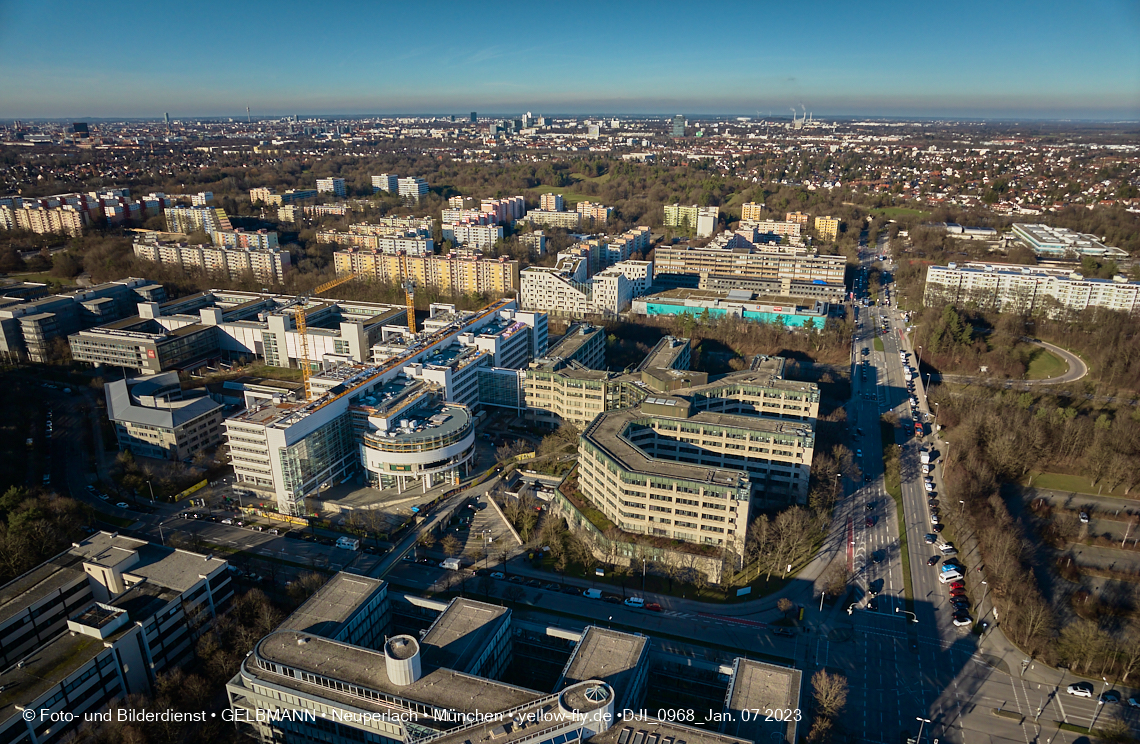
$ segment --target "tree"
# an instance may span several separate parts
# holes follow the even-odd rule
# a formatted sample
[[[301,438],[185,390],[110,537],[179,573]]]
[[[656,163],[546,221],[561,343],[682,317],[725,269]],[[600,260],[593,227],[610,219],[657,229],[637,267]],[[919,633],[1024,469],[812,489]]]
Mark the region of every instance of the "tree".
[[[504,589],[503,594],[504,599],[516,603],[522,600],[525,596],[525,590],[518,586],[513,584]]]
[[[417,544],[425,550],[431,549],[436,544],[436,538],[431,530],[426,530],[421,533],[417,539]]]
[[[795,606],[793,602],[786,597],[781,597],[776,604],[778,608],[785,616],[793,610]]]
[[[836,719],[845,706],[848,692],[848,683],[845,676],[837,673],[830,673],[825,670],[819,670],[812,677],[813,694],[817,709],[821,716],[830,719]]]
[[[452,557],[461,551],[462,547],[458,539],[452,534],[448,534],[441,542],[440,544],[443,551],[447,557]]]

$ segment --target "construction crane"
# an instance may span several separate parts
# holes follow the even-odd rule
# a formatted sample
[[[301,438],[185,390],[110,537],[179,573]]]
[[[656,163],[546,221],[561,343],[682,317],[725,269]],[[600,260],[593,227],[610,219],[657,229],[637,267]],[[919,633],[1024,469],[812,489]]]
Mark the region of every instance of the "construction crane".
[[[300,346],[299,365],[301,369],[304,392],[306,401],[312,399],[311,379],[312,373],[308,347],[306,313],[306,307],[309,297],[320,294],[357,278],[358,274],[350,273],[320,285],[308,296],[302,297],[294,314],[296,330],[299,336]]]
[[[411,334],[414,336],[417,332],[416,328],[414,299],[415,293],[415,284],[414,280],[409,273],[406,253],[400,252],[400,264],[401,280],[405,294],[408,326]]]

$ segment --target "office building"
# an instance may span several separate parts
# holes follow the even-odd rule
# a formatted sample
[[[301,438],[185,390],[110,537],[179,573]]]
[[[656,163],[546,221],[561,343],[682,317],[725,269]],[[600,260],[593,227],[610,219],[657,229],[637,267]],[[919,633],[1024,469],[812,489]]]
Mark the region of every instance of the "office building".
[[[424,179],[416,177],[406,177],[398,179],[398,192],[400,197],[406,201],[418,203],[422,196],[426,195],[429,191],[428,183]]]
[[[331,243],[352,248],[392,255],[404,253],[409,256],[425,256],[434,254],[434,245],[430,231],[425,233],[419,230],[395,231],[377,231],[361,229],[372,227],[368,225],[352,225],[347,233],[333,230],[317,231],[316,236],[317,243]]]
[[[1078,272],[1050,267],[984,263],[950,264],[946,267],[928,266],[924,305],[938,307],[950,304],[996,312],[1013,312],[1050,317],[1061,317],[1090,310],[1107,310],[1132,314],[1140,313],[1140,284],[1119,274],[1110,280],[1086,278]]]
[[[692,287],[716,280],[708,289],[748,289],[772,297],[809,297],[831,301],[841,301],[844,295],[845,257],[841,255],[820,255],[801,250],[779,252],[761,247],[728,250],[712,247],[700,248],[678,245],[658,247],[654,254],[654,282],[666,288],[685,286]]]
[[[166,240],[174,235],[150,232],[139,234],[132,247],[137,258],[165,265],[178,267],[190,272],[198,271],[222,276],[236,281],[249,277],[268,283],[282,283],[292,266],[290,252],[278,249],[276,232],[260,231],[249,233],[240,230],[218,231],[212,235],[216,245],[196,245]]]
[[[582,215],[576,212],[533,210],[526,214],[525,220],[533,226],[560,227],[571,231],[580,230]]]
[[[750,202],[744,204],[742,207],[741,221],[753,221],[758,222],[764,220],[763,212],[765,208],[765,204]]]
[[[477,116],[476,112],[472,111],[469,116],[469,123],[473,124],[477,122]]]
[[[819,301],[807,306],[792,304],[771,304],[759,300],[754,292],[738,289],[725,291],[683,288],[676,288],[648,296],[633,299],[631,313],[648,317],[685,314],[713,319],[724,317],[730,317],[766,323],[774,323],[787,327],[810,327],[820,331],[823,327],[828,315],[828,303]]]
[[[218,613],[231,601],[233,592],[226,561],[106,532],[97,532],[0,588],[0,741],[51,743],[71,740],[87,716],[105,710],[113,700],[152,693],[156,676],[192,659],[196,639],[209,630]],[[27,710],[36,712],[31,721],[25,720]]]
[[[56,353],[55,347],[74,332],[131,316],[140,302],[159,302],[166,299],[164,286],[138,278],[129,278],[27,301],[16,299],[0,306],[0,350],[14,355],[19,358],[41,363],[49,362]]]
[[[179,461],[193,457],[200,452],[214,448],[222,442],[223,406],[212,399],[204,389],[182,390],[176,371],[139,378],[118,380],[105,383],[105,393],[108,417],[115,428],[119,448],[138,456]]]
[[[319,193],[314,189],[299,190],[295,189],[290,189],[281,194],[277,194],[274,188],[250,188],[250,199],[253,204],[260,202],[268,206],[281,206],[316,197]]]
[[[564,210],[563,196],[559,193],[543,193],[540,197],[540,210],[555,212],[560,212]]]
[[[138,305],[135,316],[72,334],[69,339],[73,360],[124,367],[150,374],[176,369],[192,369],[214,359],[263,359],[268,366],[299,367],[302,357],[302,345],[296,329],[296,317],[302,298],[271,293],[211,290],[164,303],[144,302]],[[369,361],[372,346],[380,340],[386,326],[407,327],[405,306],[311,297],[306,302],[308,364],[321,368],[344,361]]]
[[[664,227],[675,227],[687,232],[694,231],[697,237],[709,237],[715,233],[719,217],[719,207],[701,207],[697,205],[683,206],[676,204],[664,205]]]
[[[503,257],[487,258],[477,251],[453,251],[446,255],[409,255],[405,257],[374,251],[354,250],[350,249],[333,253],[334,269],[338,275],[353,273],[363,279],[384,282],[402,282],[409,278],[415,282],[417,287],[428,288],[450,295],[479,294],[499,296],[519,290],[519,262]],[[407,271],[405,276],[401,261],[406,265]]]
[[[605,367],[605,331],[603,327],[585,323],[575,322],[570,324],[566,332],[554,345],[550,346],[545,355],[531,364],[531,368],[542,368],[559,369],[573,363],[577,366],[599,371]]]
[[[683,115],[678,114],[673,117],[671,124],[671,135],[674,137],[685,137],[685,119]]]
[[[209,235],[219,231],[233,231],[233,227],[223,209],[200,206],[175,206],[166,209],[164,214],[168,232],[186,234],[201,230]]]
[[[316,180],[316,189],[318,193],[330,193],[340,197],[346,197],[347,194],[345,182],[343,178],[330,177]]]
[[[816,217],[815,222],[815,230],[818,236],[823,239],[833,240],[837,240],[840,223],[839,219],[828,216],[824,217]]]
[[[1041,224],[1025,223],[1015,223],[1012,227],[1013,236],[1040,257],[1051,259],[1078,260],[1085,256],[1109,259],[1125,259],[1129,257],[1128,253],[1119,248],[1106,246],[1093,235],[1079,233],[1066,228],[1056,228]]]
[[[457,246],[462,246],[472,249],[490,249],[503,239],[504,231],[502,225],[480,225],[463,222],[451,223],[445,222],[442,227],[442,238]]]
[[[399,177],[395,174],[382,174],[371,177],[371,182],[374,193],[382,191],[392,194],[399,194]]]
[[[576,204],[576,211],[582,215],[583,220],[589,221],[592,220],[595,225],[602,225],[607,223],[613,214],[613,208],[601,204],[584,201]]]

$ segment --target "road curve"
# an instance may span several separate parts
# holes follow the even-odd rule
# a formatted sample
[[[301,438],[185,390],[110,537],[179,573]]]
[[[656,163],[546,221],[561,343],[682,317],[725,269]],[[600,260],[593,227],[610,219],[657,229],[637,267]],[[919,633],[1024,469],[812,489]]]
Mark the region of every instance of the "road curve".
[[[1053,377],[1035,380],[1004,380],[996,378],[964,375],[947,375],[933,374],[931,378],[947,382],[963,382],[985,384],[1013,383],[1020,388],[1029,386],[1067,384],[1080,380],[1088,374],[1088,368],[1085,362],[1076,355],[1062,348],[1046,342],[1030,338],[1022,338],[1023,341],[1039,346],[1059,357],[1067,363],[1068,369],[1064,374]]]

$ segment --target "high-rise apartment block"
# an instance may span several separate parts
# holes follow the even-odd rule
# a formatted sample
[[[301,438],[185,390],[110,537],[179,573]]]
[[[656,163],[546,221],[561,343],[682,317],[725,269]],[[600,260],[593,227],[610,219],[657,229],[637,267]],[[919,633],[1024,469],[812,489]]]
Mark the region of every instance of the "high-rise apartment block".
[[[352,225],[348,232],[336,231],[321,231],[316,234],[317,243],[332,243],[343,246],[394,255],[402,253],[412,256],[421,256],[434,254],[434,244],[429,231],[426,235],[418,230],[372,232],[361,228],[374,227],[370,225]]]
[[[204,231],[208,236],[220,231],[232,231],[233,228],[224,209],[199,206],[179,206],[165,209],[165,216],[168,232],[187,234],[197,231]]]
[[[343,197],[347,195],[345,179],[341,178],[329,177],[331,178],[318,179],[316,183],[317,193],[331,193],[336,196]]]
[[[448,294],[484,294],[498,297],[519,289],[519,262],[502,257],[486,258],[476,251],[453,251],[447,255],[410,255],[403,258],[406,263],[409,276],[405,277],[401,270],[401,256],[371,251],[348,250],[335,252],[333,256],[335,270],[338,275],[353,273],[365,279],[384,282],[399,283],[411,277],[418,287],[429,288]]]
[[[399,196],[406,201],[412,201],[418,203],[422,197],[428,193],[429,189],[427,181],[421,178],[415,177],[398,178],[398,186]]]
[[[504,230],[502,225],[481,225],[462,222],[456,223],[444,223],[442,227],[442,236],[443,240],[451,241],[453,245],[461,245],[468,248],[477,249],[489,249],[495,246],[497,242],[503,239]]]
[[[1133,314],[1140,313],[1140,282],[1130,281],[1121,274],[1110,280],[1086,278],[1078,272],[1051,267],[985,263],[949,264],[945,266],[928,266],[924,305],[936,307],[952,304],[976,307],[982,310],[1059,317],[1097,309]]]
[[[290,189],[281,194],[277,194],[274,188],[250,188],[250,201],[255,204],[260,202],[268,206],[280,206],[295,203],[305,199],[315,198],[319,193],[314,189]]]
[[[261,282],[278,284],[284,282],[286,274],[292,267],[290,253],[279,249],[276,232],[258,231],[251,233],[239,230],[214,232],[214,245],[193,245],[182,242],[172,242],[161,239],[157,233],[143,233],[133,244],[134,255],[138,258],[160,264],[179,267],[187,271],[197,271],[222,276],[235,281],[251,277]]]
[[[213,193],[206,191],[192,194],[190,198],[192,206],[206,206],[209,202],[213,200]]]
[[[587,270],[587,259],[579,255],[560,254],[555,267],[529,267],[520,273],[520,296],[523,308],[558,315],[581,318],[590,315],[613,317],[627,309],[632,301],[634,284],[618,264],[589,277]],[[628,272],[636,277],[643,267],[637,267]]]
[[[801,234],[801,225],[799,222],[766,220],[760,221],[741,220],[741,228],[751,228],[760,234],[799,238]]]
[[[580,230],[582,216],[577,212],[554,211],[544,210],[532,210],[527,213],[525,219],[533,226],[561,227],[570,230]]]
[[[719,207],[701,207],[697,205],[683,206],[676,203],[664,206],[664,226],[678,228],[695,231],[697,237],[709,237],[715,233],[719,216]]]
[[[393,174],[372,175],[371,180],[373,191],[375,193],[382,191],[393,194],[399,193],[399,177]]]
[[[576,211],[581,214],[584,220],[593,220],[596,225],[607,224],[613,213],[613,208],[601,204],[584,201],[576,204]]]
[[[564,211],[564,206],[563,197],[561,194],[549,192],[551,193],[543,193],[540,197],[540,209],[547,211]]]
[[[826,217],[816,217],[815,222],[815,230],[820,238],[832,240],[836,240],[838,235],[840,223],[839,219],[828,216]]]
[[[0,229],[22,229],[41,234],[62,233],[79,236],[83,228],[98,220],[103,220],[114,226],[129,220],[139,222],[162,213],[173,201],[163,193],[151,193],[140,199],[132,199],[127,188],[111,188],[99,192],[69,193],[40,197],[0,196]]]
[[[479,208],[481,212],[491,215],[493,220],[499,224],[507,224],[522,218],[526,212],[524,196],[515,196],[496,199],[482,199]]]
[[[760,221],[764,219],[763,212],[766,206],[762,203],[758,203],[750,202],[743,205],[741,219],[743,221]]]

